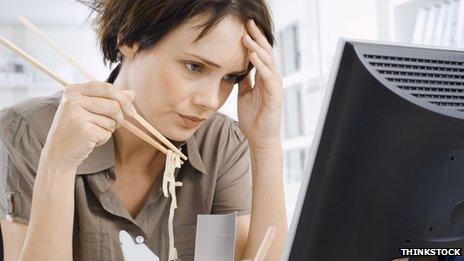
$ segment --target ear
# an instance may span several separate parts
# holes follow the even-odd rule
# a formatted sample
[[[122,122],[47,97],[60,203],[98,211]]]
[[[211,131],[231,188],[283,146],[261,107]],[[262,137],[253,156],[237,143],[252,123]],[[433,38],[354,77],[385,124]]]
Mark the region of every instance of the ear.
[[[134,58],[135,54],[138,49],[138,45],[136,44],[131,45],[133,46],[124,45],[119,47],[119,50],[125,58],[132,59]]]
[[[134,58],[135,54],[139,48],[139,44],[135,43],[131,45],[124,44],[118,48],[121,53],[125,58],[132,59]],[[118,34],[118,39],[117,41],[119,46],[120,38]]]

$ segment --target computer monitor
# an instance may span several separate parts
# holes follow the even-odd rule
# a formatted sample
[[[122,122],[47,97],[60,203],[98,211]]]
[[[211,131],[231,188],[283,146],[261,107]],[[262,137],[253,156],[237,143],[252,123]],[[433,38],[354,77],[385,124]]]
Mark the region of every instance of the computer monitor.
[[[348,40],[341,39],[339,45],[309,157],[307,174],[303,179],[283,260],[299,261],[326,260],[363,261],[392,260],[401,257],[400,248],[462,248],[464,243],[464,50]]]

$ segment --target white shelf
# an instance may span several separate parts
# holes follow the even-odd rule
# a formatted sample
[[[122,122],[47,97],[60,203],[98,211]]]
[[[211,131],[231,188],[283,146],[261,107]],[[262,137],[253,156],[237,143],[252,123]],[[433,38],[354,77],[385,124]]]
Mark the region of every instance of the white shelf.
[[[433,23],[433,29],[429,24],[429,28],[423,28],[423,35],[431,42],[428,44],[433,44],[437,42],[429,40],[431,32],[435,30],[435,20],[439,18],[440,12],[441,10],[434,8],[436,4],[442,4],[445,0],[390,0],[388,4],[390,35],[390,40],[395,42],[406,43],[413,43],[417,37],[417,33],[422,33],[422,32],[416,30],[416,20],[420,14],[422,9],[426,8],[433,9],[429,13],[434,17],[421,17],[429,20],[430,23]],[[449,2],[453,2],[457,0],[449,0]],[[420,42],[415,44],[421,44]]]

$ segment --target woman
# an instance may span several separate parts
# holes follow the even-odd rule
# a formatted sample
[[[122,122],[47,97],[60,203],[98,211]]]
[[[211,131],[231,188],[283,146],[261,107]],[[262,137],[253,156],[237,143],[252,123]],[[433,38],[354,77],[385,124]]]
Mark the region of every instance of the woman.
[[[282,149],[280,136],[281,124],[282,80],[277,70],[273,52],[272,22],[266,2],[259,0],[215,0],[163,1],[95,0],[87,4],[98,12],[96,25],[105,62],[119,63],[106,82],[92,82],[68,85],[63,91],[48,97],[29,99],[2,110],[0,131],[1,145],[1,226],[4,239],[5,260],[123,260],[118,233],[125,229],[137,243],[143,243],[162,260],[168,260],[169,245],[167,229],[170,199],[163,197],[160,191],[165,155],[119,126],[124,119],[136,124],[131,116],[136,110],[166,137],[175,143],[189,158],[176,173],[176,179],[184,184],[177,189],[178,208],[174,220],[174,239],[180,260],[193,260],[196,220],[198,214],[238,212],[235,260],[253,258],[268,226],[277,226],[277,233],[266,260],[280,260],[286,233],[285,207],[283,193]],[[238,123],[217,112],[232,90],[238,82]],[[253,66],[257,69],[253,86],[249,73]]]

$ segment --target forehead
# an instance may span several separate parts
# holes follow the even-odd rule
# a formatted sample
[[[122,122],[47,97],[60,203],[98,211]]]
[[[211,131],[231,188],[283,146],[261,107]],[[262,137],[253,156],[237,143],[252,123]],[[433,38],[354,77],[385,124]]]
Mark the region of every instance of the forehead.
[[[246,27],[241,21],[233,16],[230,15],[225,17],[217,24],[213,27],[199,40],[195,44],[194,42],[203,29],[203,27],[196,27],[207,20],[208,16],[197,16],[187,21],[167,35],[163,40],[160,46],[163,50],[174,54],[186,51],[195,54],[219,64],[226,69],[234,69],[241,70],[247,67],[248,61],[247,57],[248,51],[246,47],[242,44],[242,38],[246,32]]]

